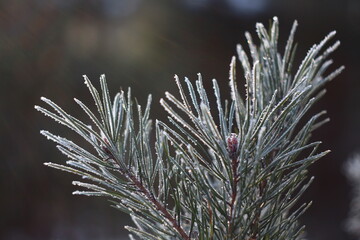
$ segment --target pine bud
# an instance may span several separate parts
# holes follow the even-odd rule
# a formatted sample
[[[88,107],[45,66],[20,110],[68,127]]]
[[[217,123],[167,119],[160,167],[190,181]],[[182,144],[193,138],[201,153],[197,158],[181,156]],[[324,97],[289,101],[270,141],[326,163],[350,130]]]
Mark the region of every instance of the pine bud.
[[[230,158],[233,159],[237,157],[238,140],[238,138],[237,134],[233,133],[231,133],[229,137],[227,139],[227,148]]]

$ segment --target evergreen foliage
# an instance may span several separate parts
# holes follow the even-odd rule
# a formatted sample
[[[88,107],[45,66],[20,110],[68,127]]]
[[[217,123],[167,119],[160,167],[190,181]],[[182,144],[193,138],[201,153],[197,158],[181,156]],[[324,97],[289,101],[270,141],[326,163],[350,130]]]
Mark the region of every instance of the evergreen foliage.
[[[238,56],[245,76],[236,82],[236,57],[232,59],[230,66],[230,93],[227,101],[222,99],[217,81],[212,80],[216,103],[210,103],[200,73],[194,85],[187,79],[181,81],[175,76],[176,83],[179,89],[179,98],[167,92],[160,102],[169,115],[167,123],[157,120],[154,128],[156,136],[155,147],[150,142],[153,124],[149,118],[151,95],[145,108],[133,102],[131,91],[117,93],[112,102],[104,76],[100,77],[101,93],[97,90],[85,75],[84,80],[95,102],[97,114],[79,100],[75,100],[94,123],[91,127],[70,115],[49,99],[41,98],[53,111],[36,105],[36,109],[73,130],[91,144],[94,150],[84,148],[69,140],[46,131],[40,131],[43,135],[56,143],[59,150],[70,159],[65,164],[49,163],[45,165],[82,176],[83,181],[76,181],[72,183],[86,190],[73,193],[91,196],[101,196],[111,199],[113,206],[131,215],[136,227],[125,227],[131,232],[130,239],[238,239],[242,240],[269,239],[299,239],[303,237],[304,228],[297,220],[311,203],[295,204],[312,181],[307,174],[307,167],[329,152],[317,152],[320,141],[310,142],[310,133],[327,121],[323,111],[305,119],[309,110],[325,93],[323,86],[342,71],[343,66],[328,75],[324,74],[332,62],[328,57],[339,45],[338,41],[325,50],[325,46],[336,34],[332,31],[325,39],[311,48],[297,70],[293,70],[293,61],[295,54],[294,35],[298,23],[294,23],[283,54],[278,52],[279,25],[276,16],[268,30],[259,22],[256,27],[260,45],[255,45],[250,34],[245,34],[250,50],[250,57],[240,44],[237,48]],[[241,98],[237,85],[245,80],[246,96]]]

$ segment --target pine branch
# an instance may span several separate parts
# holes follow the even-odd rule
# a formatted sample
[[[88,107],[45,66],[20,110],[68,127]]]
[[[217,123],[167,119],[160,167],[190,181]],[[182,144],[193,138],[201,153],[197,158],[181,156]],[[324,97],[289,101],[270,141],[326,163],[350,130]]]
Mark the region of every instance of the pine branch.
[[[78,99],[74,99],[94,124],[89,126],[72,116],[47,98],[41,98],[54,112],[35,105],[36,109],[79,134],[93,148],[84,147],[65,138],[43,131],[43,135],[58,144],[58,149],[70,159],[65,165],[50,163],[44,165],[82,176],[88,183],[74,180],[73,184],[88,190],[73,193],[89,196],[101,196],[112,199],[114,206],[132,217],[136,227],[126,227],[130,232],[143,239],[244,239],[248,240],[269,239],[301,239],[304,229],[297,220],[311,204],[306,203],[297,208],[293,207],[313,180],[307,176],[307,168],[329,152],[316,152],[321,142],[310,142],[311,133],[327,121],[322,119],[325,112],[321,112],[304,121],[309,110],[324,94],[323,85],[342,72],[343,66],[324,77],[332,61],[326,58],[339,46],[339,41],[323,51],[324,47],[336,33],[331,33],[322,41],[310,49],[296,72],[292,71],[295,52],[294,38],[297,22],[293,26],[283,54],[278,51],[279,23],[275,17],[268,31],[260,22],[255,26],[260,42],[259,47],[254,44],[250,33],[245,34],[251,54],[249,58],[242,45],[237,45],[238,57],[242,67],[246,84],[246,98],[239,95],[236,68],[236,57],[232,59],[230,66],[230,100],[223,101],[217,80],[212,80],[216,102],[212,104],[204,87],[201,74],[194,84],[187,79],[183,82],[175,75],[175,81],[179,89],[180,99],[167,92],[160,102],[168,114],[168,122],[156,121],[155,128],[156,138],[155,147],[150,144],[152,122],[149,118],[151,98],[150,95],[144,111],[137,102],[133,103],[131,91],[118,93],[112,102],[104,75],[100,79],[100,93],[85,76],[85,82],[94,100],[97,114]]]

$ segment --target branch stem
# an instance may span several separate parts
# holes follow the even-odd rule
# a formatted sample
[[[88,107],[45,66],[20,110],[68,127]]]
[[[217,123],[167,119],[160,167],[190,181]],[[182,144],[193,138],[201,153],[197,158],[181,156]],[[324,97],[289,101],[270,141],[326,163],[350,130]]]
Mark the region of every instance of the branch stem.
[[[236,156],[234,156],[233,155],[231,164],[232,170],[233,179],[232,184],[232,188],[231,199],[229,208],[228,225],[228,234],[227,238],[230,239],[231,239],[233,234],[232,231],[233,231],[232,227],[233,223],[234,207],[237,196],[237,184],[239,180],[239,176],[237,172],[237,168],[239,163]]]
[[[157,210],[161,212],[165,218],[169,221],[172,226],[180,234],[182,238],[186,240],[190,240],[190,238],[182,228],[164,206],[164,205],[159,202],[155,197],[134,175],[129,172],[125,172],[125,176],[137,187],[140,192],[144,194],[146,198],[154,204]]]

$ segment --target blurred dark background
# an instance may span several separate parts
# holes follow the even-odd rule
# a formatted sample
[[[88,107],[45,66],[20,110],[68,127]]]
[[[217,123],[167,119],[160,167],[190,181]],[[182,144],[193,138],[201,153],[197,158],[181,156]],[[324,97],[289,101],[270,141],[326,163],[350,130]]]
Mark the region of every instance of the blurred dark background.
[[[327,86],[328,92],[312,111],[327,109],[332,121],[317,131],[313,138],[323,141],[322,149],[331,149],[332,152],[312,167],[311,174],[316,176],[315,181],[304,197],[303,201],[312,199],[314,203],[302,219],[307,228],[309,240],[334,240],[353,239],[343,230],[350,200],[350,190],[342,170],[344,161],[354,152],[360,149],[360,94],[360,0],[299,0],[295,1],[281,0],[88,0],[10,0],[0,2],[0,104],[1,114],[0,123],[1,151],[0,180],[0,239],[23,239],[27,240],[48,239],[128,239],[122,225],[130,223],[127,217],[110,207],[106,200],[74,196],[70,193],[75,189],[70,182],[76,177],[42,166],[45,161],[62,162],[66,159],[56,150],[55,146],[39,134],[39,129],[49,129],[58,134],[68,136],[72,133],[34,110],[33,105],[40,104],[40,96],[48,96],[69,112],[81,116],[79,109],[73,101],[74,96],[91,105],[92,101],[82,79],[84,73],[96,84],[100,74],[105,73],[113,93],[130,85],[141,104],[145,102],[146,94],[152,93],[154,98],[152,117],[163,117],[164,113],[158,103],[165,90],[175,92],[174,74],[195,80],[197,72],[203,73],[205,85],[210,87],[210,79],[215,78],[221,82],[222,90],[227,91],[228,70],[231,57],[236,54],[235,47],[237,43],[245,44],[244,31],[249,31],[255,35],[254,27],[256,22],[263,22],[266,26],[273,16],[278,16],[280,21],[280,40],[285,43],[293,21],[297,19],[300,24],[295,38],[299,44],[296,61],[300,61],[314,42],[318,42],[331,30],[336,29],[343,45],[333,56],[336,66],[346,65],[345,72]],[[243,80],[238,74],[240,87]]]

